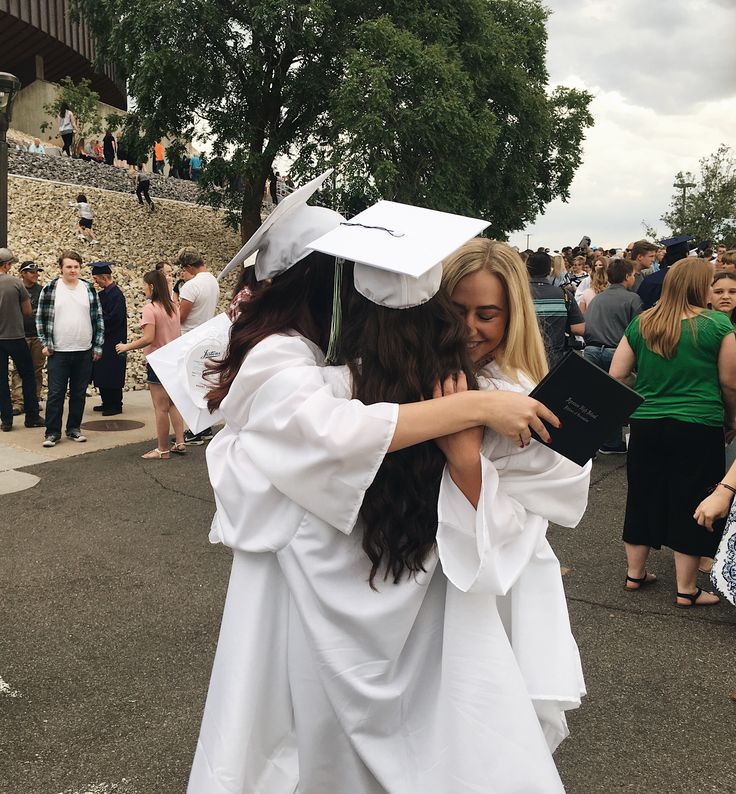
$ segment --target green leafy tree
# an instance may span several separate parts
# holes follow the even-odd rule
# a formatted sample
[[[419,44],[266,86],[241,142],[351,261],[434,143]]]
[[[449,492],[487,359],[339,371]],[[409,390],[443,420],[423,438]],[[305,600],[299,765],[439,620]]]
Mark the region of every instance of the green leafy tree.
[[[143,137],[149,144],[162,135],[188,137],[204,127],[213,155],[200,183],[204,202],[226,208],[246,239],[259,224],[262,196],[276,157],[283,154],[295,160],[292,173],[303,179],[332,164],[337,169],[328,197],[339,208],[351,214],[379,196],[488,218],[497,237],[524,226],[555,197],[566,198],[580,155],[584,131],[591,123],[588,93],[561,88],[549,94],[545,64],[547,11],[539,0],[261,0],[196,0],[187,4],[186,25],[161,25],[161,19],[178,19],[181,5],[171,0],[75,0],[96,39],[100,59],[114,61],[128,76],[128,93],[134,99]]]
[[[700,171],[698,175],[687,172],[678,172],[674,180],[676,184],[690,183],[696,186],[686,190],[685,201],[682,189],[676,189],[671,198],[669,209],[660,218],[670,229],[673,235],[691,234],[698,240],[708,240],[714,244],[723,242],[732,247],[736,242],[736,155],[730,147],[722,144],[717,151],[699,161]]]
[[[75,116],[79,137],[86,138],[92,135],[100,135],[103,129],[103,124],[99,112],[100,95],[91,88],[91,81],[85,78],[76,83],[68,76],[61,80],[55,99],[51,102],[44,105],[44,112],[52,117],[52,121],[43,122],[40,129],[44,132],[55,127],[56,121],[62,104],[66,103]]]
[[[392,13],[361,23],[346,56],[346,75],[333,94],[331,139],[335,152],[330,162],[338,168],[337,202],[351,213],[379,197],[420,204],[437,209],[485,217],[492,222],[489,233],[499,238],[531,222],[554,197],[568,198],[570,184],[581,159],[581,148],[585,129],[593,123],[588,110],[590,94],[561,87],[548,94],[545,61],[547,12],[540,3],[521,1],[458,0],[452,3],[434,3],[435,13],[427,14],[425,2],[392,3]],[[297,173],[317,170],[306,165],[316,154],[305,140],[296,164]]]

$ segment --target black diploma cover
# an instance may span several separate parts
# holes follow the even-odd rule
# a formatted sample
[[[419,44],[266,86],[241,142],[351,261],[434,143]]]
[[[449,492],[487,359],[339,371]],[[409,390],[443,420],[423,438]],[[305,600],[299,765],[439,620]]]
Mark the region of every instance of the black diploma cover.
[[[644,400],[638,393],[611,377],[608,373],[572,352],[562,358],[530,394],[556,414],[563,426],[557,429],[544,422],[552,439],[548,446],[572,461],[582,465],[592,458],[596,451]]]

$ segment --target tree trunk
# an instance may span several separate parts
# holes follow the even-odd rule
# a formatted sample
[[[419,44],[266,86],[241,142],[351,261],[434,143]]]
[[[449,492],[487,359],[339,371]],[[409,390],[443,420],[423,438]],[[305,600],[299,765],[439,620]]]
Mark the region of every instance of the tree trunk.
[[[241,238],[241,243],[244,244],[255,232],[261,224],[261,207],[265,181],[263,183],[246,179],[244,181],[240,228]]]

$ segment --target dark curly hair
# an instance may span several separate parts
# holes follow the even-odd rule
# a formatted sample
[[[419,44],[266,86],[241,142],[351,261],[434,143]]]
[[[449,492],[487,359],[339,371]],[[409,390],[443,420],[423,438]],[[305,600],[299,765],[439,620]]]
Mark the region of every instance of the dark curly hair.
[[[409,403],[431,398],[436,381],[463,370],[470,388],[477,388],[466,347],[467,333],[466,324],[443,291],[426,303],[409,309],[399,310],[377,306],[356,293],[352,295],[343,328],[341,352],[353,375],[353,395],[365,404],[380,402]],[[437,525],[437,502],[445,458],[433,440],[387,454],[364,498],[360,514],[365,525],[362,546],[372,565],[368,581],[373,590],[376,574],[383,568],[385,578],[398,583],[404,574],[412,575],[424,570],[424,563],[435,544]]]

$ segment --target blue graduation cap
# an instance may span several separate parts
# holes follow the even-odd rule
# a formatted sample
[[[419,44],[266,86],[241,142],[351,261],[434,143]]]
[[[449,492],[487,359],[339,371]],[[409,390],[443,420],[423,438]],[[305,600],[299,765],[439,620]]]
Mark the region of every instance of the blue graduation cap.
[[[659,241],[660,244],[667,248],[680,244],[686,243],[691,241],[695,239],[692,235],[682,235],[664,239]]]
[[[108,275],[112,274],[111,263],[106,261],[98,261],[90,263],[92,275]]]

